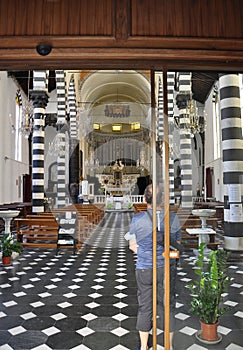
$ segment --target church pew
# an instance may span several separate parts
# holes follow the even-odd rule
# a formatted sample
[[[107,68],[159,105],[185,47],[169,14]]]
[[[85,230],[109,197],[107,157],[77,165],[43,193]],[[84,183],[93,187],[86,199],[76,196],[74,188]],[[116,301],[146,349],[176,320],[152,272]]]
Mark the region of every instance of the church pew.
[[[14,219],[16,226],[16,231],[17,241],[21,243],[23,247],[40,248],[57,248],[58,232],[58,224],[54,218],[41,218],[35,217],[37,218],[16,218]]]

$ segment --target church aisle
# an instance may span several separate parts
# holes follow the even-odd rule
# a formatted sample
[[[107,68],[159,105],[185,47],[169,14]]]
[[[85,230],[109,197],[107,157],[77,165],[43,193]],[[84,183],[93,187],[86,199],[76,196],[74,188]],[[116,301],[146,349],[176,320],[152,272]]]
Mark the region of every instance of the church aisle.
[[[137,309],[136,286],[134,271],[136,257],[128,248],[123,235],[128,231],[132,213],[128,212],[120,213],[111,212],[106,214],[102,222],[95,229],[83,248],[77,255],[73,255],[71,250],[62,250],[59,255],[55,255],[55,250],[24,250],[21,256],[8,267],[0,267],[0,350],[22,349],[43,350],[57,349],[66,350],[135,350],[138,344],[138,335],[135,329]],[[212,347],[198,342],[194,336],[199,326],[198,319],[189,313],[189,294],[185,286],[190,280],[196,257],[188,253],[183,256],[178,272],[177,287],[177,298],[176,331],[174,339],[174,350],[206,350]],[[229,291],[228,301],[234,307],[222,317],[219,330],[223,335],[223,340],[218,345],[214,345],[213,349],[239,350],[243,348],[242,332],[243,326],[242,300],[243,290],[242,276],[243,270],[242,262],[234,262],[228,267],[233,279]],[[158,331],[158,350],[163,349],[163,332]]]

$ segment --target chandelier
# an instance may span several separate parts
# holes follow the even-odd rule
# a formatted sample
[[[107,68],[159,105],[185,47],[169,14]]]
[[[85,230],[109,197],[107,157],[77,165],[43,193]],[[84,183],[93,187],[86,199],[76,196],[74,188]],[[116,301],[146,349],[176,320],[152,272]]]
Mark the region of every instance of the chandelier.
[[[136,168],[140,171],[144,171],[146,167],[147,169],[149,164],[148,160],[145,159],[145,154],[143,150],[142,149],[140,153],[140,157],[141,158],[137,159],[136,164]]]
[[[61,156],[65,155],[65,153],[66,145],[64,141],[63,143],[63,135],[60,135],[59,133],[57,134],[56,134],[52,142],[49,143],[49,147],[48,151],[51,156]]]
[[[199,114],[198,107],[196,101],[191,98],[190,98],[188,102],[187,101],[186,114],[187,116],[186,121],[184,127],[186,131],[190,133],[191,137],[198,133],[202,133],[205,131],[206,127],[206,116],[205,109],[202,114],[201,112],[202,115]],[[180,126],[180,117],[176,116],[174,118],[174,124],[179,130]]]
[[[100,168],[99,160],[98,158],[94,159],[94,155],[92,151],[89,157],[89,159],[87,158],[84,163],[85,168],[89,174],[90,173],[91,173],[95,171]]]
[[[197,133],[201,133],[205,131],[206,125],[206,115],[205,111],[203,111],[203,115],[201,117],[199,114],[197,105],[195,100],[191,99],[188,102],[188,107],[187,105],[186,113],[189,117],[188,121],[185,126],[185,127],[190,133],[192,137]]]
[[[33,122],[34,108],[32,102],[29,98],[30,82],[30,70],[28,73],[28,86],[27,100],[23,102],[22,109],[22,117],[21,124],[19,129],[19,133],[25,137],[26,139],[29,138],[30,135],[33,129]]]

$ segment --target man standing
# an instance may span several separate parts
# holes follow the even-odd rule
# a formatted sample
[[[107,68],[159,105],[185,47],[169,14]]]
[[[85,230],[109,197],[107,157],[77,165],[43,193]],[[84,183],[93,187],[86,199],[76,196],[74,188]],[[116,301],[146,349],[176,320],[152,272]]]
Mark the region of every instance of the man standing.
[[[136,272],[136,277],[138,290],[137,294],[138,300],[138,308],[137,323],[136,327],[139,332],[141,345],[138,349],[143,350],[148,350],[148,343],[149,333],[152,328],[153,306],[152,308],[153,286],[153,240],[152,233],[153,229],[152,224],[152,183],[145,188],[144,197],[147,204],[147,211],[136,214],[132,220],[130,228],[130,249],[137,253]],[[163,242],[157,243],[157,307],[158,325],[163,327],[164,305],[164,259],[162,255],[164,251]],[[170,328],[171,342],[174,330],[175,296],[176,261],[176,260],[171,258],[170,271]],[[170,213],[170,240],[179,244],[181,237],[181,232],[178,218],[175,213]],[[160,234],[164,232],[164,215],[163,210],[157,211],[157,226]]]

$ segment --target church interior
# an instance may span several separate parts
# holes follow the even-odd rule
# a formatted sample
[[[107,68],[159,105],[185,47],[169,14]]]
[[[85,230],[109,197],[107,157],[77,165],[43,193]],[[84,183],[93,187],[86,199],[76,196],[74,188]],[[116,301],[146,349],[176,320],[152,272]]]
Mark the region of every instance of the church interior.
[[[0,0],[0,120],[4,127],[0,128],[0,257],[0,350],[51,350],[126,350],[139,349],[139,337],[136,324],[138,306],[135,270],[137,255],[130,250],[126,237],[133,217],[145,211],[144,190],[149,183],[163,193],[159,203],[154,202],[153,220],[156,225],[156,211],[163,208],[165,223],[173,211],[179,218],[183,251],[177,261],[175,330],[172,342],[168,337],[168,318],[165,312],[165,328],[150,331],[148,349],[169,350],[243,350],[242,274],[243,230],[243,142],[242,138],[243,88],[243,49],[241,16],[243,9],[240,0],[224,1],[214,0],[206,4],[201,0],[188,2],[147,0],[94,0],[90,1],[46,0],[27,2],[25,8],[17,1]],[[231,280],[221,304],[230,309],[220,317],[217,340],[212,342],[200,338],[200,321],[191,311],[188,284],[192,282],[201,242],[205,244],[205,260],[215,251],[228,251],[227,273]],[[19,253],[13,252],[7,266],[3,261],[5,236],[22,247]],[[170,263],[169,244],[165,240],[165,263]],[[167,226],[164,233],[167,238],[170,233]],[[171,276],[165,271],[165,279]]]

